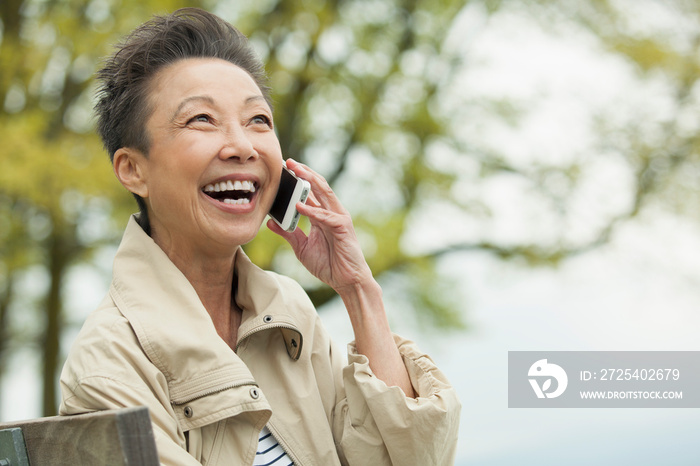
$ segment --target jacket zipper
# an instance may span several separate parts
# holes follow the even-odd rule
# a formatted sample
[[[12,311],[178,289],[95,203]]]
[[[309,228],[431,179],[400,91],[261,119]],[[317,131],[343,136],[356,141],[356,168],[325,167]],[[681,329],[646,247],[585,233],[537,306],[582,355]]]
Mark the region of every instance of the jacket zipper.
[[[252,335],[260,331],[270,329],[285,329],[293,331],[298,334],[300,339],[302,338],[301,333],[297,328],[291,325],[270,323],[256,328],[249,331],[239,338],[236,348],[236,353],[243,342]],[[281,436],[276,428],[269,420],[267,424],[269,430],[271,431],[276,440],[285,452],[290,458],[295,466],[303,466],[289,446]]]
[[[278,430],[276,428],[272,423],[273,422],[268,422],[267,426],[272,433],[276,440],[290,458],[295,466],[303,466],[302,464],[294,454],[285,441],[280,435]]]

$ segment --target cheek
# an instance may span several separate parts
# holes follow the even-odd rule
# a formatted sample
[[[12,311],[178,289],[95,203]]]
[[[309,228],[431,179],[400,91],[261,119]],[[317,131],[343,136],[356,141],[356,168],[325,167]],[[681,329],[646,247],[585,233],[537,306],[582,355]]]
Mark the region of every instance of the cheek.
[[[284,164],[283,156],[280,144],[276,136],[268,143],[268,145],[266,148],[266,153],[269,154],[269,158],[268,165],[270,166],[270,170],[277,173],[277,175],[280,175],[282,167]]]
[[[196,190],[197,181],[196,174],[199,173],[197,165],[194,158],[184,158],[175,157],[175,154],[170,154],[173,156],[161,161],[151,170],[149,184],[149,195],[152,199],[152,201],[162,205],[172,205],[181,204],[191,197]]]
[[[158,167],[158,171],[163,183],[171,185],[175,189],[186,189],[182,183],[195,181],[207,165],[209,159],[206,154],[210,154],[215,146],[214,142],[204,138],[176,138],[171,143],[161,146],[154,160]]]
[[[276,189],[278,187],[282,169],[284,162],[280,145],[276,136],[273,136],[261,142],[260,147],[260,152],[264,154],[264,162],[270,174],[270,185]]]
[[[271,190],[276,194],[279,187],[284,162],[281,156],[280,156],[270,161],[269,165],[270,177],[270,186]]]

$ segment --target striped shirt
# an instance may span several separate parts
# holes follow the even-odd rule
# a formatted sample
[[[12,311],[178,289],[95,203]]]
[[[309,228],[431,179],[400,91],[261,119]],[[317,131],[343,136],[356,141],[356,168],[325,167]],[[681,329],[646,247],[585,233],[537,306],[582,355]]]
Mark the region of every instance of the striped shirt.
[[[288,456],[284,450],[266,426],[260,431],[259,442],[253,466],[293,466],[293,462]]]

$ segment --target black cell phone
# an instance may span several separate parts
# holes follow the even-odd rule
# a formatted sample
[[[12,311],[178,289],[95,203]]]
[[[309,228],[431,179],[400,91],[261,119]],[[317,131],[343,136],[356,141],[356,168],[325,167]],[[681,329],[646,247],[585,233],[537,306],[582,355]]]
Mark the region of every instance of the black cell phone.
[[[310,190],[310,185],[308,181],[300,179],[290,170],[283,166],[278,192],[269,213],[270,217],[283,229],[290,232],[295,230],[300,219],[300,215],[296,208],[296,204],[300,202],[304,203],[308,197]]]

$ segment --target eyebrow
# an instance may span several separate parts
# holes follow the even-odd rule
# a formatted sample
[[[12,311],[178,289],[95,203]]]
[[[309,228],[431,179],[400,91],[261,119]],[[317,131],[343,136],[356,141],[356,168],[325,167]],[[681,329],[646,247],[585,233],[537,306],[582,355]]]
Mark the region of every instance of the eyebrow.
[[[214,99],[210,96],[206,95],[201,95],[197,96],[191,96],[186,98],[181,102],[173,113],[171,117],[171,121],[175,120],[185,106],[189,103],[193,101],[202,101],[211,105],[214,105],[215,103]],[[255,102],[260,101],[267,103],[267,100],[261,95],[254,95],[246,98],[245,103],[247,105]]]
[[[214,99],[210,96],[205,95],[201,96],[191,96],[186,98],[182,101],[180,103],[176,109],[173,113],[171,117],[171,121],[175,120],[185,106],[189,103],[193,101],[202,101],[212,105],[214,104]]]
[[[262,101],[266,103],[267,103],[267,100],[261,95],[254,95],[249,97],[245,100],[246,105],[257,101]]]

